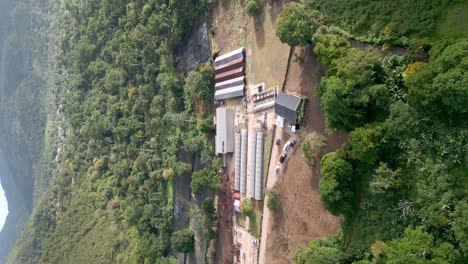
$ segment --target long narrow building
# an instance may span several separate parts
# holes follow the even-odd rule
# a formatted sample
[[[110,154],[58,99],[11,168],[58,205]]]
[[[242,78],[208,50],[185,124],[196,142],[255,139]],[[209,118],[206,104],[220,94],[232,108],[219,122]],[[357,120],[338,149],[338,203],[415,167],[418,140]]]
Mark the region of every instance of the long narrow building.
[[[240,177],[241,153],[241,134],[236,132],[235,137],[235,173],[234,184],[234,188],[236,191],[240,191]]]
[[[225,64],[237,59],[245,57],[245,50],[244,48],[240,48],[219,56],[214,60],[215,67],[220,65]]]
[[[256,142],[257,144],[256,132],[251,132],[249,135],[249,151],[248,156],[249,154],[249,161],[248,180],[247,197],[252,198],[255,196],[255,182],[256,162]]]
[[[216,110],[216,127],[215,148],[216,154],[221,154],[232,153],[234,150],[234,110],[224,107],[218,107]]]
[[[247,164],[247,146],[248,134],[246,129],[242,129],[241,132],[241,151],[240,172],[240,192],[243,194],[247,193],[246,192],[246,184]]]
[[[244,92],[245,87],[244,85],[240,85],[238,86],[231,87],[224,89],[215,91],[215,100],[220,100],[230,98],[240,97],[244,96],[245,93]]]
[[[245,76],[241,76],[236,78],[221,82],[215,84],[215,89],[216,91],[232,87],[244,85],[245,87]]]
[[[245,67],[244,58],[245,57],[241,57],[241,58],[236,59],[224,64],[217,66],[215,66],[215,74],[220,74],[234,69],[242,67],[242,68]]]
[[[240,77],[244,76],[244,69],[243,67],[239,67],[219,74],[215,74],[215,81],[216,83],[226,81],[231,79]]]
[[[257,132],[256,137],[256,157],[255,178],[255,199],[258,200],[263,200],[263,172],[264,150],[264,136],[262,132]]]

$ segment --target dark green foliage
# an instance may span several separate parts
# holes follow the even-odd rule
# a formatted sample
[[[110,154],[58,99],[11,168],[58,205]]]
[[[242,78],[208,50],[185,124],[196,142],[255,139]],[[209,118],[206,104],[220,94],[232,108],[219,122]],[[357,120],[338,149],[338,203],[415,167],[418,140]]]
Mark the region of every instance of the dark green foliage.
[[[308,246],[304,248],[300,248],[294,257],[294,263],[299,264],[336,264],[345,263],[346,258],[346,254],[342,252],[342,250],[340,247],[340,241],[335,237],[327,237],[327,238],[315,240],[310,242]]]
[[[201,205],[202,210],[209,219],[214,219],[216,215],[216,209],[214,205],[214,199],[210,197],[208,198],[206,198],[202,203],[202,207]]]
[[[433,55],[428,63],[422,64],[416,72],[408,77],[406,82],[409,88],[409,101],[417,110],[434,118],[438,121],[447,122],[463,125],[468,121],[468,59],[468,40],[464,39],[448,46],[441,51],[430,53]]]
[[[277,189],[276,188],[266,189],[267,205],[267,207],[270,209],[277,209],[279,205],[279,193]]]
[[[212,65],[207,63],[199,65],[195,71],[190,72],[188,76],[185,81],[184,88],[185,99],[186,109],[190,111],[192,108],[193,99],[200,98],[206,101],[211,101],[214,95],[213,93],[214,79],[214,69]]]
[[[246,11],[248,15],[253,16],[258,15],[261,10],[263,4],[263,0],[247,0],[246,3]]]
[[[52,171],[46,175],[51,178],[47,191],[33,214],[34,224],[29,225],[8,263],[156,263],[169,253],[173,212],[174,177],[191,174],[191,167],[177,159],[181,151],[212,153],[212,147],[205,135],[209,129],[209,123],[197,129],[197,118],[192,111],[185,111],[184,99],[192,100],[196,98],[211,100],[214,75],[212,65],[201,65],[196,71],[200,78],[185,82],[193,85],[193,94],[184,93],[184,79],[176,72],[175,63],[176,47],[185,33],[190,30],[194,19],[205,12],[206,2],[176,1],[165,3],[158,1],[65,1],[64,5],[56,4],[45,4],[44,11],[53,6],[54,13],[47,18],[52,31],[37,31],[50,38],[43,50],[51,60],[47,74],[54,86],[61,86],[59,92],[52,90],[43,93],[59,97],[56,101],[51,101],[51,113],[55,113],[54,105],[62,104],[67,134],[64,151],[60,157],[60,174]],[[214,174],[216,180],[210,187],[220,189],[219,178]],[[58,123],[54,118],[49,124]],[[58,146],[45,146],[52,149]]]
[[[321,163],[322,164],[321,171],[322,176],[319,187],[320,195],[325,207],[334,215],[347,214],[352,210],[353,204],[353,195],[351,187],[352,175],[352,166],[337,153],[333,152],[327,154],[322,158]]]
[[[452,224],[452,230],[457,241],[462,251],[465,252],[468,250],[468,221],[467,223],[468,215],[468,202],[465,201],[461,201],[456,207],[454,211],[454,218]]]
[[[241,212],[243,216],[253,217],[255,212],[254,211],[254,206],[251,200],[249,199],[244,199],[243,201],[242,199]]]
[[[466,39],[448,40],[432,44],[429,62],[415,62],[411,58],[362,49],[349,48],[349,34],[333,26],[322,27],[313,35],[314,51],[322,62],[328,65],[327,72],[318,90],[325,114],[327,126],[349,132],[348,143],[336,153],[325,154],[321,162],[322,177],[319,190],[325,206],[331,213],[344,216],[341,227],[347,255],[341,262],[352,263],[465,263],[468,258],[466,251],[466,221],[462,221],[466,198],[467,160],[467,99]],[[316,3],[320,11],[330,15],[331,23],[342,25],[343,19],[349,19],[344,28],[351,29],[353,33],[363,32],[371,27],[370,33],[354,37],[371,41],[406,44],[419,43],[418,39],[408,39],[404,34],[414,33],[428,34],[433,28],[433,24],[411,24],[416,21],[435,23],[443,8],[451,2],[399,1],[389,3],[382,1],[319,1],[311,1]],[[296,258],[302,257],[303,263],[311,263],[320,257],[305,256],[304,251],[297,254]],[[394,12],[408,6],[415,7],[420,13],[407,10]],[[367,8],[385,5],[389,10],[373,10]],[[399,15],[408,17],[408,23],[396,20]],[[355,20],[362,10],[365,14],[359,21]],[[333,18],[337,13],[346,15]],[[412,228],[421,225],[425,228]],[[356,47],[362,45],[355,42]]]
[[[347,52],[351,46],[350,42],[348,41],[346,37],[339,34],[341,32],[334,32],[334,28],[330,28],[322,25],[318,28],[316,32],[312,38],[312,42],[314,43],[314,47],[313,51],[319,58],[322,63],[331,67],[334,67],[333,63],[337,59],[346,55]]]
[[[389,2],[384,0],[369,1],[361,0],[339,0],[335,1],[319,0],[313,0],[312,3],[318,10],[330,16],[332,23],[336,24],[350,31],[355,34],[363,35],[372,40],[396,41],[398,39],[397,43],[403,44],[408,43],[409,39],[405,38],[397,39],[402,36],[411,36],[412,34],[423,35],[427,35],[432,32],[435,28],[437,20],[444,13],[447,8],[457,2],[448,0],[398,0]]]
[[[320,13],[306,5],[298,2],[294,2],[285,5],[278,19],[277,29],[276,33],[282,43],[286,43],[290,46],[304,45],[311,43],[313,35],[318,26],[319,22]]]
[[[349,139],[348,141],[349,149],[348,153],[351,159],[357,160],[366,163],[372,164],[379,159],[379,148],[382,143],[383,134],[382,127],[377,124],[357,128],[349,134]]]
[[[456,253],[452,244],[447,243],[443,243],[439,245],[434,245],[434,236],[424,231],[422,227],[419,227],[415,229],[411,228],[407,228],[404,233],[404,237],[390,241],[386,249],[387,259],[387,263],[397,264],[398,263],[438,263],[442,264],[447,263],[452,263],[456,258]]]
[[[192,251],[194,247],[194,233],[191,229],[187,228],[175,232],[172,234],[171,239],[172,244],[175,250],[182,253],[187,253]]]
[[[192,175],[191,184],[192,192],[196,194],[201,194],[203,191],[208,190],[215,192],[221,190],[221,183],[220,179],[216,173],[215,171],[204,168],[193,173]]]
[[[207,133],[213,133],[215,129],[213,122],[213,118],[211,117],[209,117],[204,119],[198,120],[197,128],[200,132]]]
[[[327,125],[332,128],[336,128],[346,131],[350,131],[355,128],[361,126],[367,122],[384,118],[391,99],[389,89],[384,85],[389,76],[386,75],[376,54],[372,52],[350,48],[344,57],[334,60],[335,67],[330,68],[328,73],[329,77],[322,79],[321,85],[322,105],[325,112]]]

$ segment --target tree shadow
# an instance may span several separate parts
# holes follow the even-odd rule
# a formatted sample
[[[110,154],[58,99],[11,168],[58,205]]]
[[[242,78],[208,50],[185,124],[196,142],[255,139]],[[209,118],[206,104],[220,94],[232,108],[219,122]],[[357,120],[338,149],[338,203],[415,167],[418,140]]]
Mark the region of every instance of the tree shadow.
[[[270,15],[272,24],[275,24],[277,19],[278,15],[282,9],[285,4],[292,1],[290,0],[268,0],[267,2],[271,7],[269,10]]]
[[[264,25],[265,15],[265,10],[266,6],[265,6],[260,10],[259,14],[253,17],[254,23],[254,27],[256,43],[258,48],[263,48],[265,44],[265,33],[263,23]]]

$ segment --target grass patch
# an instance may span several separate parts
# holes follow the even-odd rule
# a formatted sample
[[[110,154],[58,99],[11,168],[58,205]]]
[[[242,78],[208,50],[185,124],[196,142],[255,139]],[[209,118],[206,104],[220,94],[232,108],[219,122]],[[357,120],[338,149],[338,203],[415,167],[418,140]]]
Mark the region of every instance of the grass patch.
[[[468,37],[468,2],[464,1],[452,7],[447,10],[447,14],[444,18],[439,20],[436,27],[436,31],[433,33],[432,37],[437,40],[441,40],[447,38],[461,38]]]
[[[260,236],[261,226],[261,212],[260,203],[256,203],[258,204],[254,207],[254,214],[249,220],[249,230],[254,236],[258,237]]]
[[[175,180],[170,180],[172,181],[168,182],[166,187],[167,193],[168,205],[171,207],[173,207],[175,196]]]
[[[264,173],[263,181],[263,185],[266,186],[269,169],[269,167],[271,156],[273,141],[273,132],[268,132],[266,133],[264,149],[264,154],[263,175]],[[274,127],[273,130],[274,132]]]

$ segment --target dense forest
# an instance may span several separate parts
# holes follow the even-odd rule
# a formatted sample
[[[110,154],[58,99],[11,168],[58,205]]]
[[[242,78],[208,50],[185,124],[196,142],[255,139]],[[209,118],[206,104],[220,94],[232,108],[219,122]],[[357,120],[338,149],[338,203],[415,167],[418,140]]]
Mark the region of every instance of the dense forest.
[[[315,0],[307,4],[295,3],[286,6],[279,18],[277,34],[282,41],[292,46],[311,44],[314,52],[327,68],[321,81],[319,92],[328,128],[348,133],[347,144],[337,151],[324,155],[321,160],[320,196],[326,208],[333,214],[341,217],[341,230],[338,235],[314,241],[307,247],[299,250],[293,260],[297,263],[463,263],[468,262],[467,229],[468,129],[468,43],[466,27],[456,27],[460,32],[447,31],[439,25],[464,13],[465,19],[457,22],[466,24],[466,1],[325,1]],[[394,48],[396,44],[409,49]]]
[[[165,258],[173,249],[187,253],[193,246],[193,234],[185,230],[172,234],[174,187],[174,177],[191,173],[191,164],[180,161],[180,153],[193,154],[211,169],[213,147],[210,138],[213,128],[212,119],[201,111],[194,111],[193,101],[210,105],[212,98],[213,68],[208,64],[202,64],[186,77],[176,70],[177,55],[176,47],[190,29],[195,19],[206,15],[208,2],[179,0],[167,1],[122,1],[114,0],[92,1],[45,1],[39,6],[25,0],[25,8],[36,7],[35,12],[43,15],[45,28],[42,34],[49,36],[45,62],[49,99],[57,119],[47,116],[45,136],[42,153],[49,160],[56,163],[35,186],[43,191],[37,196],[36,205],[30,220],[9,256],[7,263],[170,263],[175,259]],[[194,174],[194,184],[212,181],[213,190],[219,189],[218,177],[208,168]],[[47,136],[54,129],[65,142],[49,142]],[[204,209],[212,210],[213,199],[207,198]]]
[[[18,1],[0,0],[0,131],[0,146],[16,179],[5,189],[18,191],[19,195],[8,199],[16,209],[7,222],[9,232],[7,242],[0,241],[0,261],[24,224],[26,225],[5,262],[14,263],[179,263],[172,256],[174,252],[187,253],[194,249],[194,232],[188,228],[173,230],[175,177],[190,175],[193,195],[201,199],[201,209],[191,214],[206,230],[207,241],[215,236],[213,226],[216,221],[213,194],[222,188],[216,173],[221,167],[220,160],[213,158],[213,117],[206,112],[212,107],[214,72],[211,63],[202,63],[186,75],[177,69],[183,44],[197,19],[205,17],[213,0],[100,0]],[[309,45],[327,71],[310,73],[322,75],[319,93],[328,129],[348,133],[347,143],[340,149],[321,157],[320,196],[327,210],[341,218],[340,231],[337,235],[313,241],[306,247],[298,249],[294,259],[295,263],[357,263],[468,263],[467,187],[468,167],[468,48],[467,1],[461,0],[335,0],[311,0],[287,4],[278,18],[277,35],[281,41],[292,46]],[[254,16],[262,11],[263,0],[246,0],[247,14]],[[304,149],[314,149],[312,139]]]

